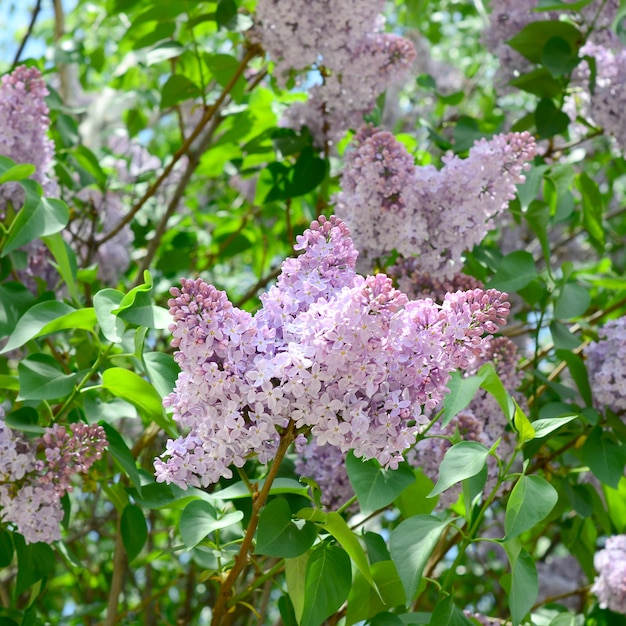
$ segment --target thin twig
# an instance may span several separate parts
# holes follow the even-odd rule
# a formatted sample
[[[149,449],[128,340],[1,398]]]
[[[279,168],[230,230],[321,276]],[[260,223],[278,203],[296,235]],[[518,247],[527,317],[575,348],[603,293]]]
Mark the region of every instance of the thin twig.
[[[116,236],[134,217],[145,204],[156,192],[172,171],[177,162],[189,151],[193,143],[201,133],[205,126],[213,117],[234,87],[249,63],[261,51],[258,46],[253,45],[248,48],[239,66],[215,103],[208,107],[197,125],[178,150],[173,155],[171,160],[157,179],[146,191],[140,200],[136,203],[125,217],[110,231],[97,242],[101,244]]]
[[[127,563],[125,549],[123,544],[119,522],[121,518],[118,518],[118,524],[115,543],[113,562],[113,572],[110,586],[106,616],[102,626],[114,626],[117,622],[120,615],[118,611],[119,597],[122,591],[124,576],[126,571]]]
[[[22,39],[19,47],[17,51],[12,64],[12,68],[15,69],[18,64],[21,55],[25,47],[28,40],[32,33],[39,13],[41,9],[42,0],[37,0],[36,5],[33,10],[30,22],[26,33]]]

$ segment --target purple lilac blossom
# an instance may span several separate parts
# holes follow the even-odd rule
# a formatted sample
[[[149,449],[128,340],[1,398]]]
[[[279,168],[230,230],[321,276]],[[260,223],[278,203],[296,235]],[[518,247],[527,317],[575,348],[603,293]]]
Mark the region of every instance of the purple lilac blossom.
[[[423,405],[428,411],[442,400],[451,371],[468,363],[484,350],[486,338],[505,322],[509,308],[505,293],[477,290],[447,294],[441,306],[429,300],[410,301],[382,274],[365,278],[355,273],[356,251],[347,228],[337,216],[313,222],[293,248],[303,253],[284,262],[276,285],[261,297],[262,309],[254,316],[232,306],[225,294],[200,280],[183,280],[181,289],[173,288],[170,306],[175,357],[182,370],[173,393],[163,402],[188,435],[167,443],[166,461],[155,459],[157,480],[180,485],[206,486],[232,474],[231,465],[241,467],[250,455],[256,455],[261,463],[269,462],[275,453],[281,432],[292,420],[302,433],[310,431],[317,445],[333,445],[365,459],[375,458],[385,467],[395,468],[419,431]]]
[[[106,441],[103,429],[97,425],[71,424],[71,435],[60,424],[46,430],[42,438],[31,441],[26,440],[17,432],[5,425],[4,411],[0,406],[0,520],[5,523],[12,523],[24,537],[27,543],[44,542],[49,543],[60,539],[60,524],[63,514],[60,498],[72,489],[68,479],[75,473],[85,473],[102,454]],[[41,445],[44,450],[45,460],[37,458],[37,448]]]
[[[598,573],[590,592],[597,596],[601,608],[608,608],[617,613],[626,614],[626,535],[621,534],[610,537],[606,540],[605,548],[597,553],[594,558],[594,566]]]
[[[377,96],[406,73],[416,56],[414,46],[409,40],[397,35],[380,32],[385,22],[381,14],[385,4],[380,0],[357,2],[353,0],[319,0],[315,2],[300,0],[277,2],[273,0],[261,0],[257,3],[255,28],[251,37],[263,46],[275,63],[274,74],[281,86],[285,86],[289,77],[303,71],[318,70],[322,83],[311,88],[308,102],[294,104],[288,111],[283,121],[285,125],[297,128],[307,124],[318,145],[325,146],[337,141],[348,128],[358,126],[362,121],[362,116],[373,108]]]
[[[599,340],[593,342],[584,349],[591,386],[594,398],[594,402],[599,409],[607,408],[618,414],[623,414],[626,410],[626,364],[623,357],[626,352],[626,316],[617,319],[608,321],[599,331]]]
[[[603,129],[605,133],[613,136],[622,150],[626,149],[626,120],[623,103],[626,99],[626,48],[622,45],[617,51],[610,47],[588,42],[579,51],[580,56],[590,56],[595,58],[596,66],[595,87],[592,94],[589,88],[590,70],[586,61],[579,66],[574,75],[573,85],[579,85],[582,89],[582,93],[573,93],[568,104],[575,114],[582,114],[591,119],[595,125]]]
[[[508,422],[495,398],[484,390],[480,388],[467,408],[460,412],[444,427],[438,421],[428,432],[428,436],[417,444],[407,455],[407,461],[420,469],[435,483],[439,475],[439,467],[446,452],[452,445],[449,438],[459,438],[466,441],[476,441],[489,449],[498,439],[502,439],[496,451],[499,459],[508,459],[515,449],[515,438],[513,433],[507,430]],[[516,346],[507,337],[497,337],[486,342],[483,353],[477,356],[465,369],[465,374],[474,376],[485,363],[492,363],[506,390],[511,393],[518,387],[521,381],[521,375],[517,368],[518,358]],[[498,462],[491,454],[487,460],[487,480],[484,491],[490,492],[496,484],[498,476]],[[439,504],[444,509],[455,502],[461,490],[461,485],[456,484],[440,495]],[[431,412],[432,418],[440,406]]]
[[[321,491],[321,502],[329,510],[335,510],[355,495],[348,476],[346,466],[346,454],[340,448],[330,445],[319,446],[314,442],[309,442],[299,451],[299,455],[295,462],[295,470],[297,474],[311,478],[317,483]]]
[[[31,163],[37,168],[31,178],[42,185],[45,195],[58,195],[58,187],[55,181],[49,177],[48,173],[54,154],[54,145],[47,135],[50,124],[49,111],[45,98],[49,93],[39,70],[33,67],[19,66],[11,73],[4,75],[0,80],[0,155],[8,157],[17,163]],[[24,247],[28,259],[26,268],[17,271],[21,279],[32,291],[37,292],[36,278],[42,279],[47,288],[52,288],[59,275],[49,263],[50,256],[46,247],[41,241],[36,240]],[[9,202],[15,211],[20,209],[24,200],[24,191],[18,183],[8,183],[0,186],[0,220],[4,220]]]
[[[376,258],[387,256],[395,249],[403,257],[419,256],[419,270],[439,279],[451,278],[462,269],[462,253],[478,244],[493,226],[493,218],[508,208],[509,201],[515,197],[516,185],[525,181],[523,173],[536,151],[535,139],[527,132],[504,134],[475,142],[466,159],[450,154],[443,157],[444,168],[438,170],[432,166],[416,167],[405,147],[388,132],[365,127],[355,135],[355,148],[347,157],[341,182],[342,190],[336,197],[336,213],[351,227],[355,244],[361,255],[359,269],[364,272],[373,267]]]

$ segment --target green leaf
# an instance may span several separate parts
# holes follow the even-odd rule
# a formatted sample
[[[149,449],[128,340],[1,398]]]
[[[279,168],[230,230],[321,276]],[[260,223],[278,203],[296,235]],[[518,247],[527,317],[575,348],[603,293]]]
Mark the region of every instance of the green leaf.
[[[255,553],[270,556],[284,558],[294,558],[306,552],[313,544],[317,536],[317,532],[314,525],[308,521],[298,524],[293,520],[287,500],[283,498],[276,498],[268,503],[262,510],[259,519]]]
[[[0,179],[0,185],[9,182],[16,182],[28,178],[36,172],[36,167],[31,164],[20,164],[10,166],[6,169],[1,170]],[[4,161],[6,157],[2,157]]]
[[[556,78],[569,74],[578,64],[580,61],[577,54],[572,48],[568,41],[558,36],[556,36],[549,39],[545,44],[542,51],[541,61],[542,65],[548,69],[552,75]]]
[[[448,449],[440,466],[439,479],[428,497],[432,497],[440,494],[454,484],[479,473],[485,465],[489,450],[481,444],[471,441],[461,441]]]
[[[568,327],[554,320],[550,324],[550,330],[555,347],[558,350],[573,350],[580,345],[580,340],[575,335],[571,333]]]
[[[622,534],[626,532],[626,477],[622,476],[618,484],[616,489],[606,485],[602,486],[611,522],[614,526],[617,533]]]
[[[20,361],[18,368],[20,391],[17,400],[48,400],[60,398],[70,395],[78,378],[77,373],[66,374],[58,363],[52,356],[42,353],[36,353]]]
[[[5,419],[5,424],[11,428],[30,433],[43,434],[46,430],[41,426],[39,426],[39,417],[38,413],[33,407],[23,406],[8,414]]]
[[[14,551],[13,543],[11,538],[11,534],[5,530],[0,528],[0,568],[8,567],[11,563],[13,559]]]
[[[449,522],[430,515],[418,515],[402,522],[391,532],[390,541],[390,553],[406,594],[407,601],[411,602],[419,586],[423,570],[433,550]]]
[[[512,570],[509,594],[509,605],[513,626],[518,626],[535,603],[538,593],[538,580],[536,568],[533,559],[526,551],[522,550],[517,539],[510,542],[505,542],[503,546],[507,553]]]
[[[441,425],[443,427],[450,423],[454,416],[467,407],[471,402],[476,392],[480,387],[482,380],[477,376],[473,376],[463,377],[460,372],[456,371],[452,373],[450,380],[447,385],[450,391],[446,396],[444,400],[444,412]]]
[[[516,291],[526,286],[537,277],[537,273],[534,260],[532,255],[525,251],[517,251],[509,254],[503,258],[499,265],[495,274],[485,287],[497,289],[501,291],[510,292]]]
[[[134,325],[157,329],[166,329],[172,321],[167,309],[154,305],[152,298],[146,291],[140,291],[135,294],[132,304],[125,306],[120,305],[119,309],[112,311],[121,319],[129,323]]]
[[[116,396],[134,405],[142,415],[175,435],[171,424],[165,417],[160,396],[151,384],[133,371],[117,367],[106,369],[102,377],[102,386]]]
[[[597,183],[584,172],[577,176],[577,186],[582,195],[583,205],[583,224],[592,241],[596,250],[600,253],[604,252],[605,242],[605,230],[602,223],[602,218],[605,206],[605,203]]]
[[[472,622],[468,619],[462,611],[455,605],[451,596],[449,596],[437,604],[433,612],[430,624],[432,626],[473,626]]]
[[[23,285],[15,283],[0,284],[0,337],[7,337],[14,331],[18,320],[28,309],[34,300],[33,294]]]
[[[141,479],[137,469],[135,460],[130,450],[116,429],[104,421],[100,421],[99,424],[105,431],[108,444],[108,450],[120,467],[124,470],[141,497],[142,492],[141,487]]]
[[[546,518],[555,506],[558,499],[558,492],[545,480],[538,476],[530,476],[522,475],[511,492],[507,505],[505,519],[506,540],[511,540],[527,530],[531,529],[539,522]]]
[[[591,297],[589,291],[582,286],[572,283],[566,283],[563,286],[555,305],[554,316],[561,319],[571,319],[583,315],[588,308],[591,302]]]
[[[544,55],[544,49],[547,43],[554,38],[559,38],[565,41],[573,52],[575,54],[580,46],[584,42],[584,38],[580,31],[570,23],[561,21],[547,20],[533,22],[527,25],[514,37],[507,41],[508,45],[519,52],[529,60],[534,63],[540,64]]]
[[[150,380],[160,397],[164,398],[168,396],[174,388],[180,369],[178,365],[172,356],[163,352],[151,352],[143,354],[144,363],[146,367],[146,371]]]
[[[550,247],[548,235],[548,228],[550,220],[550,207],[544,202],[534,199],[530,203],[524,215],[529,225],[537,236],[542,248],[542,251],[547,264],[549,265],[550,261]]]
[[[237,17],[237,3],[233,0],[220,0],[216,9],[215,19],[220,28],[224,28],[227,30],[235,30],[238,24]]]
[[[18,564],[16,585],[15,592],[19,595],[32,585],[45,578],[54,571],[56,563],[55,555],[51,547],[47,544],[42,542],[26,544],[22,536],[17,533],[13,535]]]
[[[386,470],[380,467],[379,463],[375,460],[363,461],[356,459],[351,451],[346,458],[346,467],[350,482],[358,499],[361,511],[365,514],[371,513],[386,506],[395,500],[405,488],[414,482],[415,478],[411,469],[406,465],[400,465],[397,470]]]
[[[556,108],[553,101],[547,98],[543,98],[538,102],[535,112],[535,122],[540,140],[541,139],[549,138],[555,135],[565,133],[570,123],[570,119],[568,115]]]
[[[287,494],[295,494],[306,497],[308,496],[308,487],[291,478],[276,478],[272,484],[270,491],[270,495]],[[228,500],[244,498],[250,498],[252,494],[246,484],[241,481],[224,489],[215,492],[211,494],[213,498],[220,500]],[[254,482],[258,484],[259,491],[264,486],[265,479]]]
[[[578,415],[570,415],[564,417],[540,419],[533,421],[532,425],[535,431],[535,438],[542,438],[544,437],[568,423],[578,418]]]
[[[128,557],[128,561],[132,562],[141,551],[146,542],[148,534],[148,529],[144,514],[140,508],[129,503],[123,510],[120,522],[120,529],[123,543]]]
[[[184,75],[175,74],[170,76],[161,89],[161,101],[160,105],[161,109],[167,109],[181,102],[202,96],[201,90],[196,84]]]
[[[125,325],[123,321],[113,314],[113,311],[118,309],[121,302],[124,296],[121,292],[116,290],[107,288],[97,292],[93,298],[94,308],[98,324],[105,338],[112,343],[118,343],[122,342]]]
[[[0,354],[19,348],[30,340],[44,333],[44,329],[50,324],[59,319],[71,313],[77,312],[75,309],[64,303],[56,301],[47,301],[36,304],[27,311],[19,320],[7,343],[1,351],[0,349]]]
[[[181,44],[175,41],[166,41],[156,45],[146,52],[145,57],[145,61],[148,66],[160,63],[167,60],[181,56],[184,53],[185,49]]]
[[[78,290],[76,282],[77,272],[77,267],[76,254],[59,232],[52,235],[41,238],[56,261],[57,269],[63,280],[70,296],[75,302],[79,300]]]
[[[210,503],[203,500],[194,500],[186,506],[181,515],[179,523],[179,529],[182,540],[186,547],[190,549],[196,545],[212,532],[219,529],[229,527],[239,523],[243,517],[243,511],[236,511],[220,516],[217,511]]]
[[[407,487],[394,502],[395,506],[400,510],[402,517],[407,518],[417,515],[424,514],[429,514],[437,506],[438,498],[429,498],[428,494],[433,490],[434,484],[432,480],[420,471],[415,472],[415,482]]]
[[[298,557],[285,560],[285,575],[289,596],[292,603],[297,621],[300,624],[304,608],[307,564],[310,555],[306,553]]]
[[[514,399],[515,409],[513,420],[513,424],[518,434],[519,440],[522,444],[534,439],[536,434],[533,426],[517,402]]]
[[[9,233],[2,251],[2,257],[36,239],[54,234],[61,231],[67,224],[69,219],[69,209],[65,203],[57,199],[41,197],[38,184],[30,180],[26,180],[21,183],[26,192],[26,200],[24,205],[17,214],[9,229]]]
[[[560,95],[563,89],[560,81],[557,81],[545,67],[540,67],[522,75],[510,81],[510,85],[527,92],[542,98],[554,98]]]
[[[592,395],[585,363],[579,355],[567,350],[556,350],[556,356],[567,363],[569,371],[572,376],[583,399],[588,406],[592,406]]]
[[[624,466],[626,459],[626,447],[616,443],[611,433],[605,431],[600,427],[595,427],[588,436],[581,450],[583,462],[588,465],[595,476],[604,484],[616,490],[624,473]]]
[[[311,554],[307,562],[305,582],[304,603],[300,626],[319,626],[324,620],[337,611],[347,598],[351,585],[352,576],[349,555],[342,549],[324,542],[312,550]]]

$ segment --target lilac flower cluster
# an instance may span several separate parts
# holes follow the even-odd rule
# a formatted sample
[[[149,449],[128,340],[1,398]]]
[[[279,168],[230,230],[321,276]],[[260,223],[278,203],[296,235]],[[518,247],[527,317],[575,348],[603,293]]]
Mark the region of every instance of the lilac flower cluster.
[[[418,443],[407,455],[407,459],[411,464],[421,468],[424,474],[436,483],[439,475],[439,467],[446,452],[452,445],[449,438],[459,438],[466,441],[475,441],[489,448],[499,439],[501,439],[497,452],[499,458],[508,458],[515,448],[514,434],[506,431],[508,422],[494,397],[481,388],[468,407],[458,414],[444,428],[438,421],[428,432],[429,436]],[[522,380],[517,368],[518,357],[516,346],[506,337],[496,337],[487,343],[482,354],[474,359],[464,371],[469,375],[473,375],[486,363],[492,363],[507,391],[513,392]],[[496,459],[491,456],[487,459],[488,467],[487,482],[485,488],[488,492],[495,486],[498,475],[498,465]],[[452,504],[457,498],[462,488],[457,484],[440,495],[439,504],[444,508]]]
[[[83,205],[80,218],[72,220],[63,235],[74,244],[83,264],[88,265],[94,262],[98,264],[98,277],[104,284],[115,285],[129,266],[134,234],[128,224],[113,237],[103,243],[98,243],[98,238],[108,233],[120,222],[125,213],[120,194],[109,190],[103,192],[98,189],[86,187],[80,190],[76,197]]]
[[[282,87],[292,73],[313,69],[320,71],[321,83],[311,88],[308,102],[294,104],[287,112],[285,124],[297,128],[307,124],[318,144],[324,146],[338,140],[347,128],[359,126],[363,116],[373,108],[377,96],[406,72],[414,60],[416,53],[412,43],[401,36],[380,32],[385,21],[380,14],[384,7],[384,2],[377,0],[358,2],[354,0],[289,1],[259,0],[256,11],[256,23],[253,37],[263,46],[275,62],[275,74]]]
[[[42,185],[47,195],[54,195],[57,190],[56,183],[48,177],[48,171],[54,155],[54,143],[46,136],[50,125],[49,111],[45,98],[49,93],[39,70],[33,67],[19,66],[12,73],[2,76],[0,80],[0,155],[7,156],[17,163],[29,163],[35,165],[36,171],[31,177]],[[17,211],[23,202],[23,192],[18,185],[4,185],[0,190],[0,215],[4,214],[7,202],[11,202]]]
[[[340,448],[330,445],[319,446],[312,440],[304,445],[300,451],[295,463],[295,470],[297,474],[311,478],[317,483],[321,491],[321,502],[328,510],[335,510],[342,505],[354,495],[354,491],[348,477],[346,469],[346,454]]]
[[[605,548],[597,553],[594,558],[594,565],[598,573],[590,592],[597,596],[601,608],[608,608],[617,613],[626,614],[626,535],[621,534],[610,537],[606,540]]]
[[[50,543],[61,538],[59,525],[64,515],[59,498],[71,490],[70,477],[76,473],[85,473],[101,455],[107,444],[104,430],[99,425],[71,424],[71,435],[60,424],[47,429],[41,439],[29,442],[6,425],[4,419],[4,411],[0,406],[0,520],[6,523],[12,523],[24,537],[27,543],[44,542]],[[43,447],[45,461],[37,457],[37,447]]]
[[[404,147],[389,132],[366,128],[357,133],[354,150],[348,155],[341,182],[342,190],[336,197],[336,212],[351,228],[355,243],[361,255],[360,269],[371,268],[375,259],[390,254],[394,249],[405,258],[418,254],[420,271],[429,273],[435,278],[449,278],[461,271],[463,252],[479,243],[493,226],[492,218],[507,208],[509,201],[515,197],[516,185],[526,180],[522,174],[535,154],[536,143],[528,132],[504,134],[475,142],[466,159],[450,154],[443,157],[444,167],[439,171],[432,166],[416,167]]]
[[[588,42],[580,49],[580,57],[588,55],[595,58],[596,67],[595,87],[592,94],[589,87],[590,70],[586,61],[577,68],[573,82],[583,89],[582,93],[572,95],[573,101],[578,105],[576,113],[584,115],[589,118],[606,133],[614,137],[622,150],[626,149],[626,119],[622,103],[626,102],[626,48],[622,46],[612,49],[609,45],[600,45],[592,42]]]
[[[387,272],[394,280],[398,288],[405,293],[412,299],[429,298],[438,302],[442,301],[446,293],[451,292],[483,288],[483,283],[474,277],[460,273],[448,278],[439,278],[431,276],[428,272],[419,271],[419,259],[415,257],[398,257],[394,265],[388,268]]]
[[[601,409],[607,408],[621,415],[626,411],[626,364],[623,359],[626,351],[626,317],[621,317],[607,322],[599,332],[599,340],[592,343],[583,350],[587,360],[587,367],[596,405]]]
[[[58,185],[48,174],[54,153],[54,144],[47,134],[50,124],[49,111],[45,98],[49,93],[39,70],[33,67],[19,66],[11,73],[0,78],[0,155],[7,156],[17,163],[29,163],[35,165],[36,171],[31,177],[42,185],[45,194],[49,196],[58,195]],[[58,275],[49,262],[50,256],[44,244],[38,240],[30,243],[25,249],[29,263],[24,270],[19,272],[21,280],[34,291],[38,289],[34,278],[41,278],[48,288],[52,287]],[[5,219],[8,202],[16,210],[20,209],[24,200],[24,190],[16,183],[8,183],[0,186],[0,220]]]
[[[254,316],[233,306],[223,293],[199,279],[182,281],[182,289],[174,288],[170,302],[176,359],[182,370],[173,393],[163,402],[188,434],[167,444],[166,461],[155,460],[157,479],[179,485],[207,485],[232,474],[229,465],[242,466],[248,456],[255,454],[263,464],[274,456],[282,429],[292,420],[302,434],[310,431],[317,445],[332,445],[365,458],[376,458],[384,467],[396,467],[418,432],[423,405],[428,410],[438,404],[447,391],[445,385],[452,370],[465,366],[485,349],[485,337],[505,322],[509,307],[505,293],[477,290],[447,294],[441,306],[429,300],[411,301],[392,286],[390,278],[381,274],[365,278],[355,273],[356,251],[344,222],[335,216],[314,222],[293,247],[303,254],[285,261],[276,285],[261,297],[263,308]]]

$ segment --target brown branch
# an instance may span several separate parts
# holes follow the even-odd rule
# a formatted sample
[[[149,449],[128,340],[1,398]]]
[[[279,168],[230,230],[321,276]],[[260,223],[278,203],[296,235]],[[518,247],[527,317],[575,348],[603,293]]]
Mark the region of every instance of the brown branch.
[[[121,534],[120,521],[120,517],[118,517],[118,521],[115,544],[113,562],[113,572],[110,587],[106,615],[103,626],[114,626],[118,621],[119,614],[118,611],[119,597],[122,591],[124,578],[127,565],[126,555]]]
[[[224,88],[216,102],[207,108],[198,124],[181,146],[174,154],[171,160],[157,179],[146,191],[140,200],[134,205],[126,216],[110,231],[97,242],[101,244],[116,236],[134,217],[159,188],[172,171],[177,162],[190,150],[191,146],[207,124],[213,117],[236,84],[251,60],[260,53],[260,47],[253,45],[247,49],[241,62],[228,84]]]
[[[175,212],[184,194],[187,185],[193,173],[198,166],[202,155],[209,145],[222,118],[218,115],[214,119],[211,125],[197,149],[189,152],[188,163],[186,168],[179,182],[164,214],[159,222],[137,274],[134,285],[137,286],[143,282],[144,271],[148,269],[159,247],[163,235],[167,229],[167,225],[169,220]]]
[[[238,554],[235,558],[234,564],[221,586],[213,611],[211,626],[218,626],[228,622],[227,606],[233,594],[233,588],[240,575],[248,564],[248,554],[252,548],[253,540],[259,520],[260,512],[267,500],[273,482],[277,475],[283,459],[289,447],[295,439],[296,431],[294,422],[290,420],[289,424],[281,436],[279,446],[263,486],[260,492],[253,494],[251,518]]]

